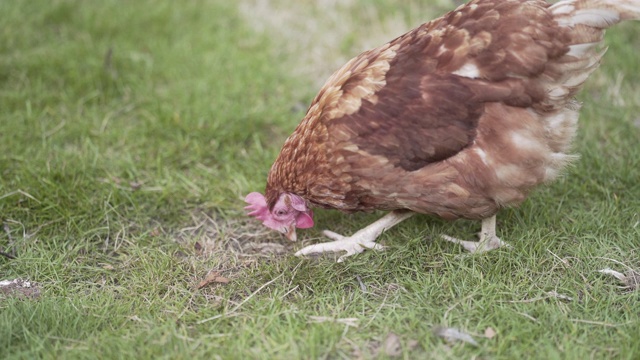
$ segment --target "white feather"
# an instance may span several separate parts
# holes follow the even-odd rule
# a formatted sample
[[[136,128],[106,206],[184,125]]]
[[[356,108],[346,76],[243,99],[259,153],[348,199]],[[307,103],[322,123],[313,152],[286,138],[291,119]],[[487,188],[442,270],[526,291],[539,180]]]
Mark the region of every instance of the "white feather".
[[[451,73],[453,74],[464,77],[471,78],[477,78],[481,75],[478,68],[475,64],[471,63],[465,63],[464,65],[457,70]]]
[[[565,1],[562,1],[557,3],[550,7],[552,14],[557,15],[561,15],[568,14],[574,11],[575,9],[576,8],[572,5],[573,1],[569,2]]]
[[[601,9],[585,9],[579,10],[574,12],[571,18],[574,24],[581,24],[601,28],[607,28],[619,22],[620,20],[620,16],[619,12],[612,9]]]
[[[594,49],[600,42],[595,42],[597,43],[588,43],[578,44],[572,45],[569,47],[570,49],[567,55],[573,56],[579,58],[583,57],[586,54]]]

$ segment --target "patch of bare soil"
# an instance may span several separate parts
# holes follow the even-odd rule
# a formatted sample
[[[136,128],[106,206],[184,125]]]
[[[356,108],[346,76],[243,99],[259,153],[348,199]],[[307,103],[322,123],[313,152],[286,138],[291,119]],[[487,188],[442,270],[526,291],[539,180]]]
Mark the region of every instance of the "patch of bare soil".
[[[237,278],[239,274],[256,266],[261,262],[291,253],[293,245],[276,232],[264,227],[261,223],[249,218],[229,219],[216,216],[211,216],[204,212],[198,211],[192,215],[192,225],[177,230],[173,235],[175,240],[192,256],[181,251],[180,258],[191,265],[198,274],[198,278],[194,283],[194,288],[202,290],[209,288],[213,289],[223,286]],[[206,272],[202,270],[203,265],[207,267]]]
[[[11,280],[0,280],[0,300],[12,297],[16,297],[22,299],[35,299],[39,298],[40,294],[40,290],[39,286],[35,283],[26,280],[18,279]]]
[[[193,225],[177,230],[176,240],[180,243],[195,250],[196,255],[205,257],[214,256],[220,256],[223,252],[225,257],[242,258],[247,258],[259,256],[266,257],[277,255],[282,255],[289,252],[289,244],[277,233],[267,228],[260,223],[249,218],[243,219],[231,219],[215,218],[203,212],[199,212],[192,215]]]

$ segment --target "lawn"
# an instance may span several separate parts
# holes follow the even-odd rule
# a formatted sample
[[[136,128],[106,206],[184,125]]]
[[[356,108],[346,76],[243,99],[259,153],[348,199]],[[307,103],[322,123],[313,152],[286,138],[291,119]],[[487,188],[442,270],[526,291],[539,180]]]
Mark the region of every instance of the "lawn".
[[[443,0],[430,7],[419,1],[366,0],[302,2],[293,5],[285,1],[129,1],[0,1],[0,250],[14,257],[0,256],[0,281],[19,278],[31,282],[31,291],[0,292],[0,359],[43,358],[90,359],[100,358],[169,359],[293,358],[513,358],[566,359],[601,358],[637,359],[640,355],[640,292],[621,288],[622,282],[597,271],[606,267],[622,272],[640,268],[640,67],[640,23],[623,24],[607,32],[608,55],[578,98],[584,103],[575,151],[581,156],[562,179],[535,192],[520,208],[505,210],[498,214],[498,234],[514,247],[471,257],[458,246],[439,240],[441,234],[471,239],[479,228],[478,222],[449,222],[418,215],[379,238],[388,248],[383,252],[368,251],[339,264],[332,258],[298,259],[291,254],[302,246],[320,240],[323,227],[348,235],[382,214],[345,215],[334,211],[317,211],[316,228],[299,232],[299,243],[290,243],[247,218],[242,211],[244,194],[263,190],[268,169],[286,136],[292,131],[325,78],[342,63],[360,51],[379,44],[455,6]],[[454,328],[474,338],[478,345],[438,337],[438,328]]]

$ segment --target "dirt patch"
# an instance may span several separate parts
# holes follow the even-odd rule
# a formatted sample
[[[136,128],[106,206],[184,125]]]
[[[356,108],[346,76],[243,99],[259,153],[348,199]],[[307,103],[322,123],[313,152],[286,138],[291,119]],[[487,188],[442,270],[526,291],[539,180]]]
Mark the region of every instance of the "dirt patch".
[[[206,297],[211,297],[211,301],[217,303],[223,300],[219,296],[219,290],[230,283],[234,283],[248,274],[265,262],[271,261],[275,258],[287,256],[293,253],[294,244],[283,238],[280,234],[265,227],[261,223],[248,218],[223,218],[222,216],[210,215],[203,211],[199,210],[192,214],[192,225],[183,228],[172,232],[162,231],[173,237],[175,241],[181,245],[183,250],[176,252],[175,256],[193,270],[193,287]],[[247,294],[239,294],[240,297]]]
[[[22,299],[36,299],[40,297],[40,290],[39,286],[35,283],[26,280],[18,279],[11,280],[0,280],[0,300],[5,299],[11,297],[16,297]]]
[[[187,248],[193,249],[197,256],[205,257],[218,256],[225,252],[227,257],[240,258],[246,258],[260,256],[264,257],[287,254],[291,249],[292,244],[285,240],[278,233],[267,228],[260,223],[251,219],[225,219],[211,216],[203,212],[197,212],[192,217],[194,225],[178,230],[175,236],[176,240]]]

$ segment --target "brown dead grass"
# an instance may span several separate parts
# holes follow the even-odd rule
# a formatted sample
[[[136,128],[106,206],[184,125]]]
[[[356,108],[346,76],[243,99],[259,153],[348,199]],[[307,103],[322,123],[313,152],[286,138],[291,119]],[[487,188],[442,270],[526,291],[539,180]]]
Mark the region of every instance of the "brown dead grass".
[[[289,251],[285,240],[277,233],[268,229],[258,222],[248,219],[226,219],[208,214],[202,211],[196,211],[192,216],[193,224],[178,230],[175,235],[176,241],[185,247],[194,249],[197,256],[204,257],[218,256],[222,253],[229,257],[238,258],[244,258],[277,255],[281,255]]]
[[[289,243],[277,233],[269,230],[260,223],[248,218],[244,219],[240,218],[227,219],[220,216],[211,215],[201,210],[196,210],[191,214],[192,224],[172,232],[167,231],[185,251],[181,253],[180,259],[189,265],[196,277],[193,281],[193,287],[214,303],[218,303],[224,300],[216,294],[216,289],[241,278],[256,268],[267,259],[283,256],[291,252]],[[238,294],[238,300],[242,298],[243,294]]]

